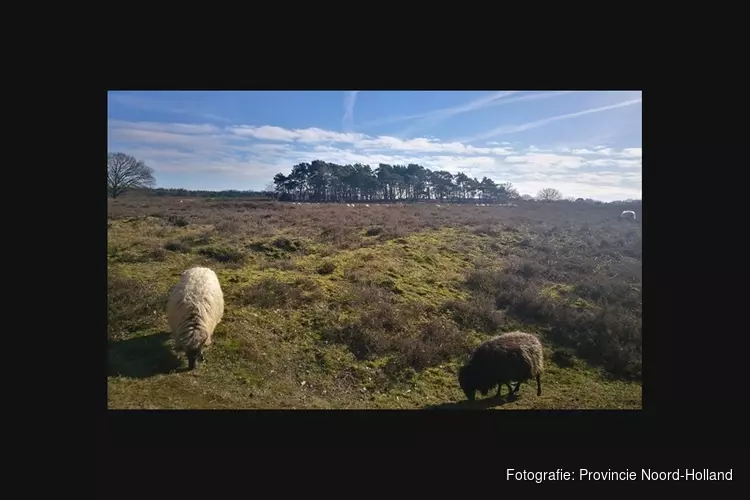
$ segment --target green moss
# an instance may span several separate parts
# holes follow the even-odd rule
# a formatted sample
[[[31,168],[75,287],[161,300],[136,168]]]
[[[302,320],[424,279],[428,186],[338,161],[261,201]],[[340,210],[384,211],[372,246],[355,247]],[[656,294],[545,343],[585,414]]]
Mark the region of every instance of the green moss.
[[[580,309],[591,309],[597,307],[587,300],[575,295],[575,285],[556,283],[552,283],[540,289],[540,295],[549,299],[561,301],[565,302],[568,306]]]
[[[548,298],[553,299],[562,299],[566,297],[575,289],[573,285],[554,283],[540,289],[540,294]]]
[[[344,280],[347,270],[362,270],[368,280],[386,287],[402,297],[403,301],[418,301],[437,305],[449,299],[465,299],[466,295],[461,286],[464,272],[470,269],[472,259],[482,257],[484,250],[484,244],[480,238],[474,235],[463,234],[454,229],[445,229],[413,234],[403,238],[387,241],[374,248],[362,248],[340,252],[326,259],[336,267],[329,275],[329,280]],[[312,255],[295,259],[296,264],[308,273],[320,267],[325,261],[316,255]],[[446,252],[445,248],[454,248],[455,252]]]

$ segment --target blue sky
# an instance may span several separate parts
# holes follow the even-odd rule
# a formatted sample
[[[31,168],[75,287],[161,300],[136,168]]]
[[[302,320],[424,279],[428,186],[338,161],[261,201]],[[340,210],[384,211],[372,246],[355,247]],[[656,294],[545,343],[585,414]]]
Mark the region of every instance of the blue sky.
[[[109,92],[108,97],[108,151],[125,152],[154,168],[157,186],[196,189],[263,189],[279,171],[287,175],[294,164],[317,159],[343,164],[419,164],[431,168],[512,183],[523,194],[536,194],[540,188],[555,187],[565,196],[589,197],[606,201],[642,197],[641,91],[363,91],[359,92],[325,91],[295,92],[284,91],[150,92]]]

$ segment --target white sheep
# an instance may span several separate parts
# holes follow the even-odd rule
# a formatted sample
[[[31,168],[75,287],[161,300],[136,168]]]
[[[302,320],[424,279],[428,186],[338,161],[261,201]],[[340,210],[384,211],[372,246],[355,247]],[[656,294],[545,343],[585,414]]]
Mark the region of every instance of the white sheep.
[[[211,345],[214,330],[221,320],[224,312],[224,301],[222,289],[217,276],[213,270],[205,267],[193,267],[183,273],[180,280],[173,288],[167,304],[167,312],[168,322],[175,345],[175,351],[186,353],[190,370],[195,368],[196,358],[204,362],[203,349]]]
[[[621,218],[629,218],[633,220],[635,220],[636,216],[634,211],[630,210],[626,210],[621,213]]]

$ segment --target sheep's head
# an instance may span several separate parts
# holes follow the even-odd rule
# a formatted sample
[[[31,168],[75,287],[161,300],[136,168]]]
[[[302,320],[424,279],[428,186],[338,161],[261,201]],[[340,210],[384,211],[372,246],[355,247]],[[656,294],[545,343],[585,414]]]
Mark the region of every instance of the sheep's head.
[[[194,350],[187,350],[186,355],[188,362],[188,369],[191,370],[195,369],[196,365],[196,360],[201,359],[202,356],[200,351]]]
[[[473,371],[470,365],[465,365],[460,369],[458,374],[459,382],[461,388],[466,397],[470,401],[474,401],[475,397],[476,389],[476,385],[474,381],[474,376]]]

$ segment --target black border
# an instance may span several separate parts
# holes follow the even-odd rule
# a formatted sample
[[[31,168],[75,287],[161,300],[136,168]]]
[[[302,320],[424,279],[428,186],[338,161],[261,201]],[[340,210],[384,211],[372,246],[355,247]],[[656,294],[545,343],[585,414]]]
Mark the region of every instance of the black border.
[[[644,90],[644,160],[645,208],[643,223],[646,256],[644,269],[645,295],[644,378],[642,411],[577,411],[555,412],[506,411],[473,412],[453,411],[107,411],[106,380],[106,343],[98,325],[92,328],[94,339],[101,339],[101,349],[79,363],[91,363],[91,400],[97,413],[99,437],[106,445],[131,446],[308,446],[396,447],[414,445],[443,449],[457,446],[599,446],[603,447],[664,446],[739,446],[746,434],[740,431],[740,401],[748,395],[738,385],[744,367],[741,340],[743,306],[735,292],[729,291],[733,282],[746,291],[747,273],[727,263],[738,240],[730,237],[740,226],[728,219],[738,210],[729,199],[714,199],[703,182],[705,167],[716,165],[721,152],[712,148],[710,136],[718,131],[696,127],[700,111],[694,103],[689,120],[685,116],[683,96],[676,92],[660,94]],[[278,71],[258,69],[256,62],[255,72],[266,77],[217,81],[214,73],[202,79],[199,75],[144,76],[142,71],[134,78],[112,73],[108,89],[376,89],[602,89],[643,88],[632,81],[627,85],[621,72],[608,82],[589,79],[586,85],[552,85],[558,67],[544,70],[546,86],[533,85],[532,79],[476,78],[474,86],[465,81],[450,83],[446,71],[437,79],[427,75],[402,77],[401,84],[385,80],[362,85],[362,80],[284,79]],[[88,202],[88,193],[69,203],[78,205],[81,236],[69,261],[81,260],[80,269],[92,269],[90,317],[106,322],[106,299],[97,295],[106,289],[105,225],[106,203],[103,189],[92,180],[93,197],[101,193],[101,200]],[[76,136],[103,137],[107,111],[106,90],[93,95],[91,108],[78,108],[87,118],[75,132]],[[94,149],[81,152],[94,165],[105,156]],[[692,205],[701,208],[687,217],[683,209]],[[317,67],[316,75],[334,74]],[[530,64],[527,75],[540,74]],[[514,75],[523,74],[523,68],[517,67]],[[681,193],[699,193],[698,198]]]

